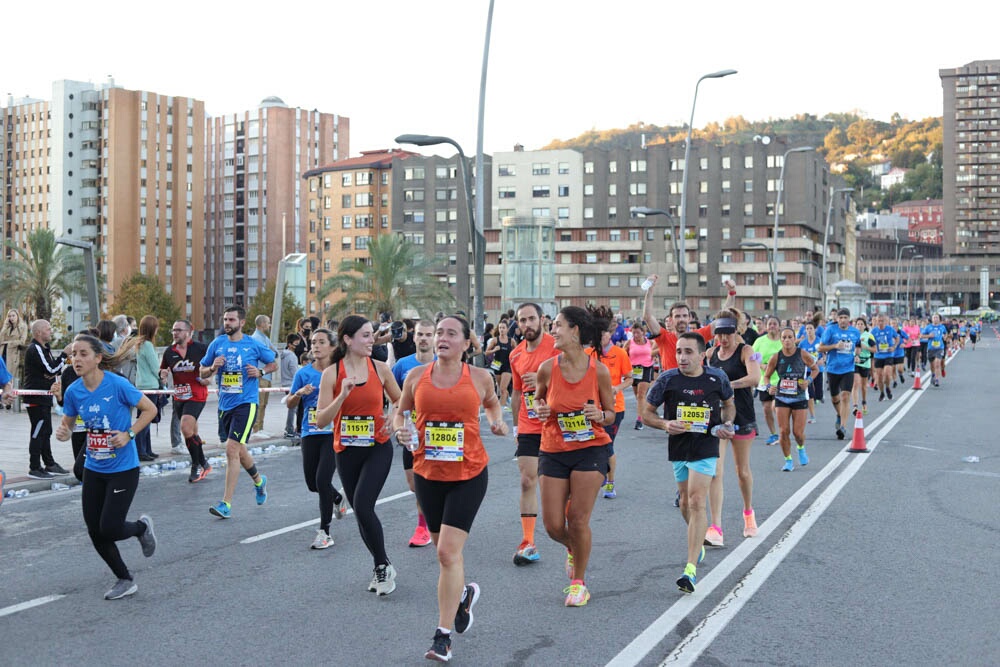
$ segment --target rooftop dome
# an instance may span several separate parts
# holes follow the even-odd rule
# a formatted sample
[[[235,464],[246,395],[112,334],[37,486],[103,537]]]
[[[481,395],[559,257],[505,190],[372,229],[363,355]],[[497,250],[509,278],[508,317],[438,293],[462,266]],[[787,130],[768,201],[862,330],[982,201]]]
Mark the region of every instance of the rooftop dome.
[[[259,106],[263,108],[270,107],[287,107],[287,106],[282,99],[276,96],[268,96],[262,100]]]

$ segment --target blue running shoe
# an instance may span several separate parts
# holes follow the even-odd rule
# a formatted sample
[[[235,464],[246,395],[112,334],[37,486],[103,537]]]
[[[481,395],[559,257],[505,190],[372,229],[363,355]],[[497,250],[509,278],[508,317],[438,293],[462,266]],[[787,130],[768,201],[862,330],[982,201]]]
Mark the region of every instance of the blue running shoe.
[[[256,501],[258,505],[263,505],[267,499],[267,489],[266,491],[267,480],[266,476],[262,474],[261,477],[261,483],[255,486]]]
[[[771,446],[776,445],[779,441],[779,435],[775,434],[771,434],[766,442],[766,445]]]
[[[693,574],[684,573],[676,582],[679,590],[684,593],[691,594],[695,591],[695,584],[697,580],[697,576]]]
[[[786,459],[782,468],[782,471],[790,472],[794,470],[794,466],[791,459]]]
[[[218,504],[210,508],[210,513],[222,519],[227,519],[231,518],[231,505],[221,500]]]
[[[800,466],[804,466],[808,465],[809,461],[809,457],[807,456],[806,451],[804,447],[799,447],[801,448],[797,448],[798,458]]]

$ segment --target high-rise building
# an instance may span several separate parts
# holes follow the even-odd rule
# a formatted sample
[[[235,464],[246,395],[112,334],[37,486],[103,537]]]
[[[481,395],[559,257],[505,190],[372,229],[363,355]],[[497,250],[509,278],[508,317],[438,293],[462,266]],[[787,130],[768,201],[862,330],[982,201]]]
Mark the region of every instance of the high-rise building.
[[[286,254],[305,251],[308,239],[302,205],[309,199],[308,182],[300,176],[308,170],[336,161],[349,154],[349,119],[335,114],[289,107],[278,97],[267,97],[256,109],[209,118],[205,126],[206,162],[206,308],[209,327],[218,325],[225,306],[234,303],[247,304],[277,273],[278,263]]]
[[[110,308],[123,281],[138,273],[157,276],[185,315],[198,324],[203,318],[203,264],[197,251],[203,247],[204,106],[199,100],[124,89],[110,80],[102,85],[65,80],[54,82],[51,101],[10,100],[3,114],[5,135],[3,237],[23,246],[29,231],[48,226],[59,236],[95,243],[98,273],[104,277],[105,287],[100,307]],[[77,331],[91,320],[85,296],[68,299],[63,303],[68,325]],[[138,318],[145,313],[128,313]]]

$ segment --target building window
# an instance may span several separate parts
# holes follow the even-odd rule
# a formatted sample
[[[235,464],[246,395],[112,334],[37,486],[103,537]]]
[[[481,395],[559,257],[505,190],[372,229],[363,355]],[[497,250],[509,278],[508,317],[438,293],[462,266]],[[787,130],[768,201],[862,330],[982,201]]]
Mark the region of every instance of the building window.
[[[609,241],[621,241],[621,230],[613,229],[609,231]]]
[[[745,203],[744,206],[744,216],[751,217],[752,217],[753,213],[753,207],[752,203]]]
[[[596,264],[598,260],[598,257],[596,253],[587,253],[585,257],[585,263],[590,264]]]
[[[532,175],[549,175],[551,170],[550,165],[543,163],[533,163],[532,168]]]
[[[516,176],[516,166],[513,164],[502,164],[498,166],[498,175],[502,177],[511,176]]]
[[[342,218],[342,229],[348,229],[352,228],[352,215],[343,215]]]
[[[510,208],[504,208],[502,209],[498,209],[497,212],[498,217],[502,220],[503,218],[516,216],[516,209]]]
[[[342,174],[342,187],[349,187],[353,185],[353,176],[351,172],[346,172]]]
[[[372,181],[372,172],[358,172],[356,175],[356,185],[370,185]]]
[[[414,167],[410,168],[404,168],[404,180],[423,180],[425,177],[425,169],[422,167]]]
[[[557,209],[558,220],[568,220],[570,216],[569,212],[571,210],[567,207],[561,207]]]
[[[699,169],[702,170],[707,170],[708,168],[708,158],[704,157],[703,157],[699,159]]]
[[[594,174],[594,163],[591,161],[584,163],[584,174]]]
[[[584,276],[584,287],[596,287],[596,276]]]
[[[637,195],[645,195],[647,192],[647,185],[644,181],[639,183],[630,183],[629,187],[630,195],[636,196]]]
[[[588,242],[596,242],[597,238],[597,232],[594,230],[587,230],[585,233],[585,240]]]
[[[550,208],[532,208],[532,217],[537,218],[544,217],[546,218],[551,216]]]
[[[558,162],[558,174],[569,174],[570,170],[570,166],[568,162]]]
[[[620,277],[616,276],[608,276],[608,287],[620,287]]]
[[[373,205],[373,194],[369,192],[363,192],[355,194],[355,205],[358,206],[369,206],[369,207]],[[423,191],[419,191],[422,197]]]
[[[411,201],[415,202],[424,201],[425,196],[423,189],[419,190],[404,190],[404,201]]]
[[[593,219],[594,215],[594,211],[593,207],[585,207],[583,213],[583,219]]]
[[[583,189],[583,194],[586,196],[592,196],[594,193],[594,184],[584,184]]]
[[[405,223],[422,224],[424,221],[424,211],[404,211],[403,218],[403,222]]]
[[[546,185],[536,185],[532,187],[532,197],[537,198],[550,197],[550,186]]]
[[[753,155],[748,155],[744,157],[744,169],[753,169]]]
[[[567,288],[571,286],[571,277],[567,275],[559,275],[559,287]]]
[[[366,236],[359,236],[355,238],[355,250],[364,250],[368,248],[370,237]]]
[[[646,160],[632,160],[629,164],[629,168],[630,172],[635,173],[641,173],[647,171],[647,165]]]
[[[640,230],[630,229],[628,232],[628,241],[641,241],[641,234]],[[653,230],[648,230],[651,231]]]
[[[500,187],[498,190],[498,196],[500,199],[509,198],[516,198],[516,191],[514,187],[506,186],[508,187]]]
[[[609,263],[613,264],[622,263],[622,257],[621,253],[614,252],[609,254]]]
[[[613,160],[608,162],[609,169],[609,173],[617,173],[617,161]]]
[[[611,197],[617,196],[617,184],[613,183],[610,183],[608,187],[608,195]]]
[[[570,185],[558,185],[557,188],[557,192],[559,197],[568,197],[570,192]]]
[[[608,221],[613,222],[617,219],[617,207],[612,206],[608,208]]]
[[[341,208],[350,208],[352,199],[350,194],[342,195],[342,199]]]
[[[699,184],[699,193],[703,194],[707,194],[708,192],[708,182],[706,181],[699,181],[698,186]]]
[[[747,179],[744,181],[744,185],[743,192],[748,193],[753,192],[753,183],[752,179]]]
[[[730,169],[731,167],[731,157],[727,156],[723,156],[725,157],[722,157],[721,165],[722,169]]]

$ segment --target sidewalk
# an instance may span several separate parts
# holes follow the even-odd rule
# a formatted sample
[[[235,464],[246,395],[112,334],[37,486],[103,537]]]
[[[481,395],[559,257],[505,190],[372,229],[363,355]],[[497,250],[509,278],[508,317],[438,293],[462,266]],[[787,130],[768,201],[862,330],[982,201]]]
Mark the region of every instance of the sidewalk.
[[[6,473],[5,491],[26,489],[32,492],[50,490],[54,481],[71,486],[79,484],[73,475],[60,476],[50,480],[35,480],[27,477],[29,462],[28,448],[30,425],[26,411],[0,409],[0,469]],[[287,409],[281,401],[282,393],[272,393],[266,410],[263,429],[270,437],[251,437],[247,445],[265,447],[269,444],[292,444],[283,435]],[[171,460],[190,461],[186,446],[182,454],[174,454],[171,449],[170,428],[172,413],[172,403],[164,407],[160,424],[150,424],[152,451],[160,456],[154,463],[160,464]],[[225,456],[224,447],[220,444],[218,434],[218,422],[217,395],[211,392],[199,420],[199,433],[204,441],[206,456]],[[51,437],[52,450],[55,461],[67,470],[71,470],[73,465],[71,441],[61,442]],[[52,420],[53,432],[61,419],[53,409]],[[151,465],[142,461],[141,465]]]

